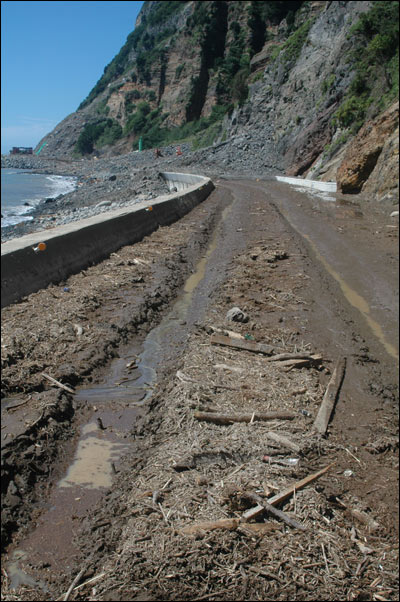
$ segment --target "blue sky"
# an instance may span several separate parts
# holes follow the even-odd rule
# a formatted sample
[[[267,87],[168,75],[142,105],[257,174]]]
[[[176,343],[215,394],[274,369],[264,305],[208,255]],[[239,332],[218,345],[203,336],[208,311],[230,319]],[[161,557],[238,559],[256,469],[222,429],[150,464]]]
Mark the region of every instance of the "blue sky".
[[[134,1],[27,1],[1,1],[1,153],[8,153],[12,146],[36,146],[42,137],[50,131],[69,114],[75,111],[102,75],[105,67],[119,51],[134,28],[137,15],[143,3]]]

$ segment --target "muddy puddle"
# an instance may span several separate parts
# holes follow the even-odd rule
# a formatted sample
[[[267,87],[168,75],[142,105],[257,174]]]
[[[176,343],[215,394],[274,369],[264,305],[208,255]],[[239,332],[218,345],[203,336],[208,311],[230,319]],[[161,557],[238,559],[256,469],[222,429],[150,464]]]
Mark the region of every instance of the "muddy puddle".
[[[47,592],[52,585],[33,580],[29,567],[40,567],[52,573],[67,572],[72,567],[77,551],[73,544],[74,535],[80,526],[80,521],[111,487],[121,459],[131,450],[130,433],[134,423],[157,388],[157,371],[159,366],[181,349],[189,335],[190,329],[205,307],[207,300],[200,289],[210,259],[217,247],[219,227],[226,218],[230,209],[230,205],[223,210],[207,248],[186,282],[180,295],[157,327],[151,330],[142,344],[135,341],[119,350],[119,357],[111,362],[102,381],[91,386],[77,389],[74,396],[77,405],[86,409],[86,421],[80,428],[71,463],[52,489],[47,501],[36,506],[36,523],[33,531],[15,548],[10,550],[7,569],[12,589],[24,584]]]

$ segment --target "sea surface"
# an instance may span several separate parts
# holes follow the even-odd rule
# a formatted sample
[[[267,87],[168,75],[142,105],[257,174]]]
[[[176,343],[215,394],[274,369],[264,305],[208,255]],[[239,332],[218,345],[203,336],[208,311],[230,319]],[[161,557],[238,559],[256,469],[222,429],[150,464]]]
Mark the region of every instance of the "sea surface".
[[[17,224],[24,221],[28,221],[33,218],[30,214],[36,205],[42,200],[46,198],[54,198],[61,194],[65,194],[72,191],[76,188],[76,178],[71,176],[66,176],[37,174],[25,169],[1,168],[1,228]]]

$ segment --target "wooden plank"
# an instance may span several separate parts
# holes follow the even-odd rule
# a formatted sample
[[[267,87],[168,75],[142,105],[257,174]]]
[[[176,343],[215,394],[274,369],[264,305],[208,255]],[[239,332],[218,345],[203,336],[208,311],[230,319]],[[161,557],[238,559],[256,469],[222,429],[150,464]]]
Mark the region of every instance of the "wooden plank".
[[[267,355],[272,355],[277,350],[273,346],[244,339],[243,340],[235,339],[231,337],[218,334],[213,334],[210,341],[212,345],[220,345],[227,346],[238,349],[252,352],[257,353],[261,353]]]
[[[244,422],[248,423],[256,421],[266,421],[279,419],[286,420],[293,420],[297,415],[292,412],[278,412],[280,411],[264,413],[255,412],[247,414],[219,414],[212,412],[202,412],[196,411],[193,416],[198,420],[223,425],[228,425],[237,422]]]
[[[331,463],[331,464],[317,472],[310,475],[301,480],[294,483],[290,486],[267,500],[267,502],[273,506],[279,505],[293,495],[294,492],[302,489],[319,478],[329,470],[335,463]],[[259,505],[246,511],[242,516],[243,520],[247,521],[260,515],[264,511],[264,507]]]
[[[344,377],[346,364],[346,358],[341,358],[337,362],[333,373],[326,390],[324,397],[317,415],[313,424],[313,429],[317,430],[320,434],[325,435],[331,415],[333,411],[340,388]]]
[[[309,353],[283,353],[281,354],[276,354],[270,357],[266,358],[265,362],[266,361],[270,362],[274,361],[293,360],[302,359],[306,360],[310,360],[317,356],[312,355]]]

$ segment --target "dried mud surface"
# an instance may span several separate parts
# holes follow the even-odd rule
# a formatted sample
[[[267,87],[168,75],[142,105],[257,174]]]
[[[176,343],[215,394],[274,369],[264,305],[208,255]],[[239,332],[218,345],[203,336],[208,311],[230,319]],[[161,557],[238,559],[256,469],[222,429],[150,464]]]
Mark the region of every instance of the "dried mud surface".
[[[99,378],[107,363],[132,336],[140,339],[156,324],[201,256],[222,209],[230,207],[219,227],[216,247],[199,288],[204,299],[194,296],[185,345],[178,344],[178,334],[166,342],[168,357],[159,371],[156,391],[141,417],[131,427],[132,452],[121,461],[112,487],[86,517],[76,521],[74,544],[78,550],[71,569],[63,572],[43,563],[26,561],[24,569],[49,588],[24,586],[11,591],[6,559],[2,583],[4,600],[54,600],[95,600],[398,600],[398,456],[396,363],[375,340],[365,323],[340,295],[335,284],[305,242],[287,222],[266,182],[220,181],[211,196],[177,224],[159,230],[138,244],[121,249],[106,261],[68,279],[66,283],[40,291],[3,311],[3,390],[9,405],[25,404],[3,412],[8,422],[2,430],[5,544],[17,545],[36,520],[35,505],[47,495],[53,479],[51,465],[67,461],[60,441],[72,439],[84,414],[68,393],[52,387],[42,376],[43,371],[71,387]],[[321,359],[301,368],[249,351],[212,343],[216,329],[233,331],[248,340],[272,345],[277,353],[320,354]],[[386,229],[385,218],[364,208],[362,242],[370,242],[371,253],[397,257],[397,228]],[[248,496],[255,493],[265,502],[281,491],[328,466],[327,472],[287,497],[278,507],[299,526],[293,527],[266,511],[246,522],[238,519],[256,503]],[[325,437],[316,433],[312,426],[338,359],[345,356],[348,363],[336,406]],[[357,244],[361,228],[350,211],[328,217]],[[198,420],[196,412],[251,415],[250,422],[233,422],[223,425]],[[228,322],[225,314],[236,305],[248,315],[248,322]],[[292,413],[291,419],[257,420],[257,413],[278,412]],[[304,211],[313,209],[304,196]]]

